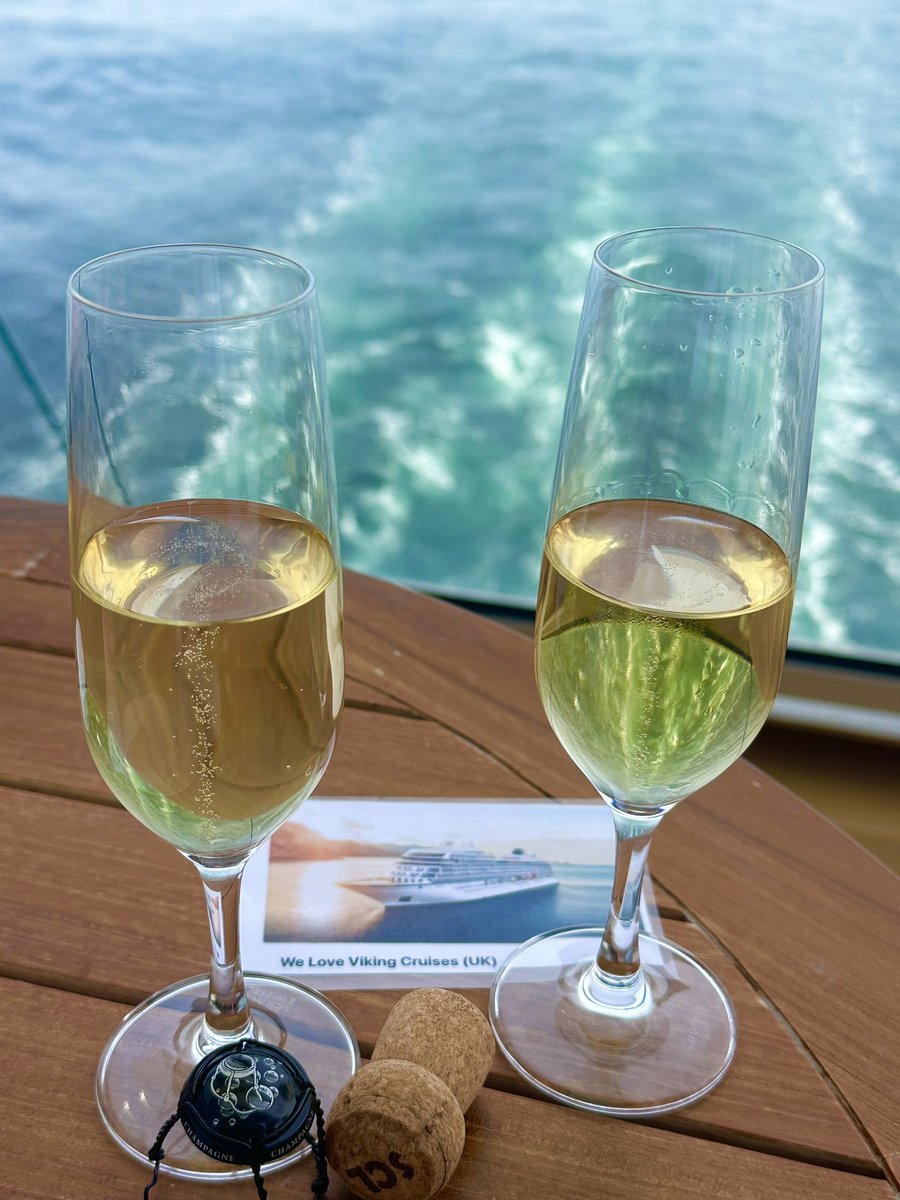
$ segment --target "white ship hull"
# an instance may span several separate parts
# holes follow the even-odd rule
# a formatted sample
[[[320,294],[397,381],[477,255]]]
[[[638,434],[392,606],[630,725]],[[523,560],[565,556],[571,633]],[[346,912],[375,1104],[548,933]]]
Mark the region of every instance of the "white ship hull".
[[[387,908],[467,902],[491,899],[517,893],[536,891],[558,887],[558,880],[551,875],[532,879],[513,879],[498,881],[477,880],[453,882],[400,883],[376,879],[344,882],[344,886],[377,900]]]

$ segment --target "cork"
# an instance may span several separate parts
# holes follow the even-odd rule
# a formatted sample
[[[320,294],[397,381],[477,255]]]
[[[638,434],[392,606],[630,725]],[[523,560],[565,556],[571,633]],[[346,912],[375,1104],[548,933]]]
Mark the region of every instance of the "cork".
[[[450,1178],[461,1156],[465,1135],[465,1123],[461,1108],[449,1087],[429,1071],[415,1063],[384,1058],[366,1065],[342,1087],[330,1110],[327,1125],[327,1158],[355,1195],[368,1199],[375,1193],[384,1192],[393,1200],[427,1200],[438,1192]]]
[[[421,988],[408,993],[392,1008],[373,1051],[372,1060],[399,1059],[420,1065],[444,1082],[454,1095],[463,1113],[467,1110],[488,1074],[495,1050],[494,1036],[487,1020],[478,1008],[463,996],[445,989]]]

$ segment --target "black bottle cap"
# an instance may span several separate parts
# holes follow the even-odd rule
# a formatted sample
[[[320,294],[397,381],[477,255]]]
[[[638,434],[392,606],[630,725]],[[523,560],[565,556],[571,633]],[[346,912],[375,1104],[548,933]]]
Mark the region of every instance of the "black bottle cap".
[[[316,1095],[311,1081],[298,1061],[277,1047],[245,1038],[212,1052],[199,1062],[185,1083],[178,1103],[178,1115],[189,1138],[205,1154],[223,1163],[246,1165],[263,1164],[287,1155],[306,1139],[316,1114]]]

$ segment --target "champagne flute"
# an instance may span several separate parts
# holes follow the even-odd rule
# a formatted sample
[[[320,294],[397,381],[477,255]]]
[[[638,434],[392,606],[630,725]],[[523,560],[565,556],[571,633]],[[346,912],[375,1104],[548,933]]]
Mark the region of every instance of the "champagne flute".
[[[491,997],[491,1020],[505,1056],[540,1090],[577,1107],[628,1117],[666,1112],[697,1100],[722,1079],[734,1055],[736,1022],[722,985],[693,956],[667,941],[638,933],[640,889],[652,833],[666,811],[728,768],[762,727],[778,687],[787,640],[805,502],[818,368],[823,290],[823,266],[812,254],[775,240],[726,230],[670,228],[610,237],[595,250],[582,313],[549,513],[536,620],[536,674],[545,711],[561,743],[612,811],[617,840],[612,900],[605,928],[569,929],[538,936],[519,948],[496,976]]]
[[[153,246],[105,256],[77,269],[68,286],[69,501],[73,604],[81,704],[87,741],[101,775],[126,809],[195,864],[202,879],[212,943],[210,973],[176,983],[151,997],[126,1017],[104,1050],[96,1081],[102,1121],[121,1147],[144,1161],[188,1074],[204,1054],[248,1036],[284,1047],[303,1063],[326,1107],[359,1062],[355,1037],[326,997],[292,981],[243,974],[239,953],[238,908],[241,874],[249,857],[311,792],[329,762],[343,701],[342,596],[330,427],[314,281],[303,267],[273,254],[233,246]],[[163,1170],[180,1177],[230,1179],[252,1174],[206,1157],[177,1126],[167,1138]],[[305,1147],[278,1161],[279,1167],[310,1151]]]

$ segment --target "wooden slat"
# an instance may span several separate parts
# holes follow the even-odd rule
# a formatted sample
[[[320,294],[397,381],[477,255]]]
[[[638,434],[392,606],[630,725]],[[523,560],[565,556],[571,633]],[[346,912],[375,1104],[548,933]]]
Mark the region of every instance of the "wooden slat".
[[[349,571],[346,579],[347,645],[348,671],[483,746],[547,794],[559,796],[592,796],[590,785],[563,752],[548,725],[536,691],[529,642],[516,633],[450,605]]]
[[[800,1045],[736,964],[696,926],[666,921],[665,935],[698,957],[717,975],[735,1006],[738,1030],[736,1055],[729,1074],[710,1097],[708,1105],[699,1104],[654,1120],[654,1124],[703,1136],[722,1137],[731,1142],[753,1148],[777,1147],[782,1153],[878,1174],[882,1173],[867,1141]]]
[[[22,578],[18,579],[0,575],[0,643],[46,650],[51,652],[70,655],[74,654],[71,609],[68,588]]]
[[[432,797],[473,796],[481,797],[538,796],[538,792],[477,746],[463,741],[452,732],[429,722],[405,719],[386,713],[349,708],[345,711],[333,758],[317,790],[324,795],[361,795],[402,796],[414,791],[417,796]]]
[[[10,914],[0,934],[0,963],[7,974],[133,1003],[172,980],[205,971],[208,950],[199,886],[189,864],[122,811],[46,796],[0,791],[0,810],[8,837],[0,879],[0,909]],[[768,1146],[784,1154],[870,1172],[878,1169],[862,1139],[827,1087],[738,971],[701,935],[678,922],[672,936],[707,959],[727,985],[738,1012],[740,1037],[737,1061],[723,1084],[701,1103],[662,1122],[668,1127],[749,1146]],[[366,1051],[370,1051],[396,994],[360,992],[344,994],[339,998]],[[493,1082],[504,1088],[528,1092],[527,1087],[498,1056]],[[152,886],[153,906],[141,905],[141,888]],[[28,906],[14,902],[28,889]],[[52,823],[54,838],[48,843],[47,830]]]
[[[0,499],[0,575],[44,581],[66,586],[68,582],[68,538],[65,506],[5,496]]]
[[[525,1196],[551,1196],[558,1200],[582,1200],[586,1196],[648,1200],[685,1200],[711,1196],[721,1200],[760,1200],[787,1195],[794,1200],[890,1200],[894,1191],[883,1181],[569,1110],[529,1098],[483,1089],[468,1113],[466,1145],[460,1166],[442,1195],[449,1200],[521,1200]],[[22,1131],[20,1136],[8,1136],[4,1164],[4,1195],[23,1200],[132,1200],[149,1180],[148,1171],[118,1150],[103,1130],[93,1107],[93,1076],[102,1045],[125,1010],[112,1003],[7,980],[0,982],[0,998],[12,1036],[6,1051],[6,1068],[17,1086],[14,1118],[6,1123],[7,1134]],[[208,1200],[208,1186],[163,1178],[152,1195],[177,1200]],[[271,1195],[305,1194],[310,1170],[303,1164],[271,1179]],[[245,1197],[248,1184],[221,1184],[215,1194],[229,1200]],[[335,1178],[328,1192],[336,1200],[347,1200],[350,1192]],[[40,1046],[40,1070],[35,1070],[35,1047]]]
[[[900,983],[900,884],[895,874],[820,815],[745,762],[666,817],[655,839],[654,869],[690,912],[697,913],[788,1021],[845,1098],[874,1141],[896,1181],[900,1181],[900,1024],[897,1019],[897,990]]]
[[[109,794],[96,772],[82,732],[76,669],[73,659],[21,649],[0,646],[0,679],[4,680],[0,700],[0,780],[20,786],[35,787],[98,798],[108,798]]]

